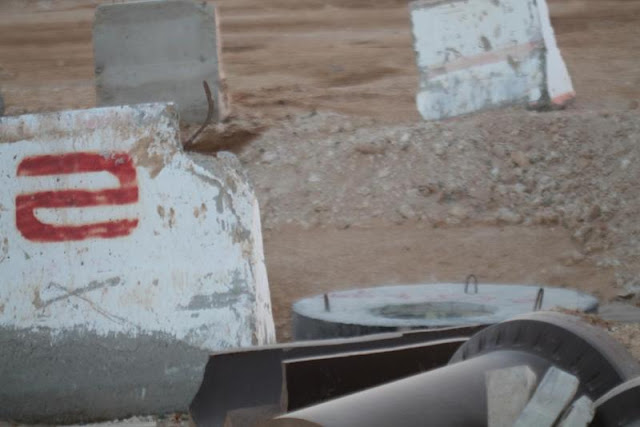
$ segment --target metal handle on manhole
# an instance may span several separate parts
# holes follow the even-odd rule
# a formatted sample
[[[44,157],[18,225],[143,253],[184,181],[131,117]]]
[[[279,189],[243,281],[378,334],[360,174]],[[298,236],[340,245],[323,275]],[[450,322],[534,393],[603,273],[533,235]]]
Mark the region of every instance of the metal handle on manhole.
[[[544,288],[540,288],[537,293],[536,299],[534,304],[533,311],[539,311],[542,307],[544,295]]]
[[[468,290],[471,280],[473,280],[474,290],[474,294],[478,294],[478,282],[477,277],[473,274],[469,274],[471,275],[468,275],[465,282],[465,286],[464,290],[465,294],[469,294]]]
[[[326,312],[330,312],[331,311],[330,307],[330,303],[328,294],[326,292],[324,295],[324,307]]]

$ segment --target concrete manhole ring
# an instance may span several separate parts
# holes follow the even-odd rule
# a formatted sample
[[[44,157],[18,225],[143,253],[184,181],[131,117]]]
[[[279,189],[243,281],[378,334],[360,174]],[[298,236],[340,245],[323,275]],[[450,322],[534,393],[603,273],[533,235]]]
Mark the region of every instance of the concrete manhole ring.
[[[556,308],[586,312],[597,312],[598,300],[593,296],[571,289],[531,285],[507,284],[482,284],[474,286],[452,283],[437,283],[435,284],[399,285],[333,292],[300,300],[293,304],[293,326],[294,338],[299,340],[344,337],[407,329],[453,327],[472,324],[493,324],[535,310],[550,310]]]

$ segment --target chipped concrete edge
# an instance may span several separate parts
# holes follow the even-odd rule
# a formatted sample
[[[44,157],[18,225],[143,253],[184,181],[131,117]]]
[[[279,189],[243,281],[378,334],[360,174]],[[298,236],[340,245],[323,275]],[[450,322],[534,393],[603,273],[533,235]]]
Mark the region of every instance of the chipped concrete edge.
[[[422,9],[426,9],[436,7],[444,4],[461,3],[466,3],[470,0],[417,0],[410,2],[408,6],[410,11],[413,11]]]

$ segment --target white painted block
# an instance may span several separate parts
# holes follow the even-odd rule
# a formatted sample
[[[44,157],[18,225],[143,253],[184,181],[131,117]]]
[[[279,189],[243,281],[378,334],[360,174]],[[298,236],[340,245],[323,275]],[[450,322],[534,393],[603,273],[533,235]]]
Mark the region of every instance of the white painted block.
[[[178,115],[172,105],[148,104],[144,105],[0,118],[0,341],[13,338],[0,354],[0,401],[23,417],[33,411],[54,417],[58,413],[90,413],[112,419],[128,414],[184,409],[197,390],[208,351],[272,343],[275,337],[262,244],[259,209],[253,191],[233,154],[215,157],[184,153],[179,138]],[[49,390],[61,399],[50,407],[39,400],[41,390]]]
[[[560,104],[566,102],[573,94],[570,81],[556,45],[545,5],[533,0],[422,0],[411,3],[411,16],[417,65],[420,73],[420,85],[417,97],[418,110],[425,119],[439,119],[461,115],[484,109],[518,103],[540,106],[547,103],[550,92]]]
[[[490,371],[485,374],[486,380],[488,414],[487,427],[512,427],[527,404],[537,385],[537,375],[527,366],[518,366],[514,367]]]

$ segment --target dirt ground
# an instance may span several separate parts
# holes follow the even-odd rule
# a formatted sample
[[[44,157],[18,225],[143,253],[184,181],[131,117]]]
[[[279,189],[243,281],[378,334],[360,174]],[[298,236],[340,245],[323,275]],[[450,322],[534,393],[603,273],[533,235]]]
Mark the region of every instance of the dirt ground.
[[[579,97],[567,111],[547,115],[505,110],[434,124],[423,124],[413,103],[418,78],[414,59],[407,2],[398,0],[219,0],[224,64],[234,112],[230,123],[208,132],[198,149],[225,148],[237,153],[254,181],[262,209],[266,258],[279,340],[290,340],[290,307],[294,299],[330,290],[389,283],[460,281],[471,272],[485,282],[536,283],[580,288],[607,300],[638,286],[638,229],[633,216],[640,203],[633,190],[638,178],[640,71],[640,0],[550,0],[552,23]],[[4,0],[0,2],[0,86],[8,115],[95,106],[91,29],[96,0]],[[485,126],[477,138],[472,131]],[[612,139],[619,145],[607,150]]]
[[[565,111],[554,113],[508,112],[492,113],[444,123],[420,123],[391,126],[347,116],[322,113],[285,120],[236,151],[255,185],[262,211],[266,255],[274,304],[274,312],[282,338],[288,338],[289,310],[295,298],[345,287],[395,283],[446,281],[460,282],[471,272],[483,282],[538,283],[579,288],[595,294],[605,301],[635,284],[639,228],[635,215],[640,206],[635,187],[640,170],[639,155],[640,123],[635,112],[602,113]]]
[[[413,52],[407,1],[403,0],[221,0],[216,2],[220,9],[224,67],[237,114],[279,119],[287,114],[321,109],[374,118],[392,123],[415,121],[419,119],[414,103],[417,75]],[[3,0],[0,4],[0,82],[7,105],[7,114],[90,107],[95,104],[91,31],[94,10],[99,0]],[[626,109],[640,98],[640,65],[636,53],[640,47],[640,3],[636,0],[550,0],[550,10],[559,45],[572,75],[578,98],[574,108],[582,110]]]

